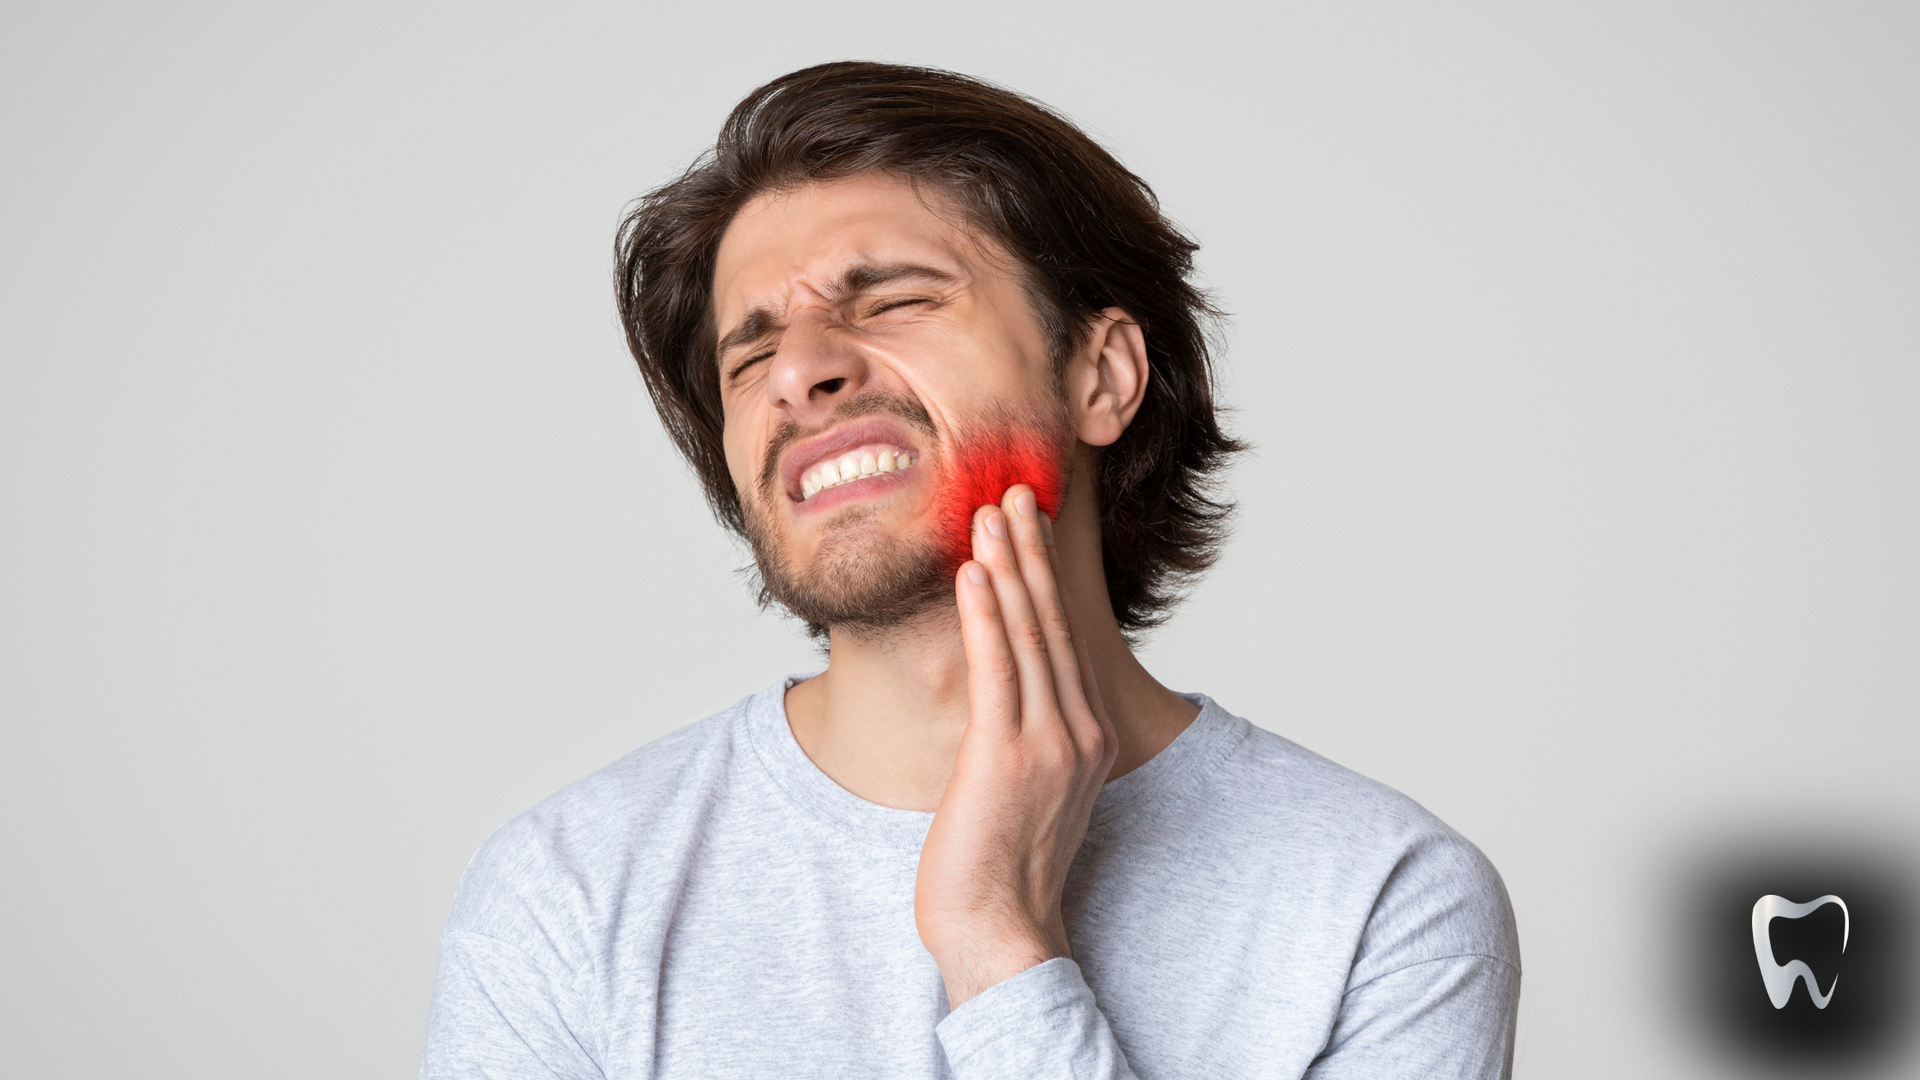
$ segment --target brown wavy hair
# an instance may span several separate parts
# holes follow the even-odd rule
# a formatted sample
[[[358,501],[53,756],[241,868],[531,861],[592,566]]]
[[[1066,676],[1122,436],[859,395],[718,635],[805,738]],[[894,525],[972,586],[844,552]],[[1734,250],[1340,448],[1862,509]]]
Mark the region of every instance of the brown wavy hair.
[[[1225,538],[1232,504],[1216,494],[1218,472],[1244,445],[1224,432],[1216,414],[1211,333],[1221,315],[1190,280],[1197,244],[1165,218],[1150,187],[1072,123],[1032,99],[980,80],[942,70],[866,62],[837,62],[795,71],[754,90],[730,113],[714,145],[679,177],[637,199],[621,224],[616,243],[618,308],[628,341],[665,428],[692,465],[719,521],[738,535],[745,527],[740,498],[725,463],[712,281],[719,242],[738,210],[763,193],[880,171],[944,192],[978,230],[1013,254],[1057,365],[1085,344],[1093,319],[1107,307],[1122,307],[1142,328],[1152,374],[1140,410],[1119,441],[1099,451],[1096,470],[1106,581],[1117,622],[1130,638],[1161,623],[1197,576],[1213,563]]]

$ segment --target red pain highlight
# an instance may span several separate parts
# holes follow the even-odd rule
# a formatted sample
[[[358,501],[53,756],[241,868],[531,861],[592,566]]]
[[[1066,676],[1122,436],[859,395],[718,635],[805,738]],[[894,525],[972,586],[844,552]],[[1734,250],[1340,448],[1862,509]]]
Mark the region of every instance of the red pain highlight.
[[[971,534],[973,514],[979,507],[999,503],[1008,488],[1021,483],[1033,488],[1039,508],[1050,517],[1057,515],[1065,492],[1065,453],[1037,433],[1004,430],[985,437],[967,439],[948,464],[945,490],[940,493],[938,511],[942,541],[955,569],[972,556]]]

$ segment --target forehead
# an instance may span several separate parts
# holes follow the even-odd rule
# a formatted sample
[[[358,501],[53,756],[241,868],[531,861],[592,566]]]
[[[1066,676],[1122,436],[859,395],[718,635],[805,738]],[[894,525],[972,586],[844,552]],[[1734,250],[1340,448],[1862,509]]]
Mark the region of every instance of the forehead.
[[[914,263],[944,270],[963,280],[978,275],[986,250],[963,224],[961,215],[946,196],[882,174],[870,174],[757,196],[742,209],[730,224],[717,251],[714,280],[715,315],[722,328],[749,306],[781,305],[794,291],[834,280],[849,267],[858,263]]]

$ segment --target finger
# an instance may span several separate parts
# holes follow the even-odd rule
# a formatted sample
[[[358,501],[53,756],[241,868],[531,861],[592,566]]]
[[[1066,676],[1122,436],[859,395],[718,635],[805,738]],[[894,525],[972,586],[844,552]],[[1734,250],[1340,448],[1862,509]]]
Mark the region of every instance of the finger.
[[[969,732],[979,723],[983,730],[1008,734],[1017,732],[1019,724],[1019,679],[989,571],[980,562],[968,561],[956,573],[956,597],[968,670],[970,717]]]
[[[1083,752],[1098,746],[1107,768],[1111,767],[1117,753],[1119,743],[1116,729],[1105,707],[1092,660],[1089,643],[1072,618],[1070,605],[1063,589],[1057,589],[1056,593],[1070,636],[1074,672],[1070,679],[1062,678],[1062,685],[1070,684],[1078,688],[1078,708],[1070,704],[1065,710],[1075,743]],[[1049,571],[1056,583],[1063,581],[1059,549],[1053,540],[1053,521],[1042,512],[1037,519]],[[1101,775],[1104,783],[1104,768]]]
[[[1107,768],[1111,767],[1118,754],[1119,742],[1116,728],[1106,710],[1094,671],[1090,649],[1085,638],[1076,632],[1074,639],[1075,658],[1079,668],[1080,684],[1087,707],[1087,711],[1098,730],[1104,737],[1103,743]],[[1080,745],[1093,745],[1090,736]]]
[[[1074,643],[1074,628],[1059,589],[1056,556],[1050,544],[1045,515],[1040,511],[1032,488],[1017,484],[1004,495],[1001,506],[1010,524],[1010,538],[1036,620],[1044,636],[1056,694],[1065,715],[1071,720],[1087,711],[1080,667]]]
[[[1104,706],[1104,700],[1094,673],[1089,644],[1069,615],[1068,624],[1071,630],[1075,656],[1078,664],[1083,697],[1091,711],[1110,735],[1115,731]],[[1049,565],[1056,582],[1062,579],[1058,547],[1054,544],[1052,519],[1043,514],[1038,519],[1045,542]],[[1066,607],[1065,594],[1061,592],[1061,604]]]
[[[1011,542],[1008,518],[1001,506],[988,506],[977,512],[974,545],[976,559],[987,566],[1020,685],[1021,723],[1023,730],[1030,724],[1059,723],[1060,709],[1046,637],[1040,626]]]

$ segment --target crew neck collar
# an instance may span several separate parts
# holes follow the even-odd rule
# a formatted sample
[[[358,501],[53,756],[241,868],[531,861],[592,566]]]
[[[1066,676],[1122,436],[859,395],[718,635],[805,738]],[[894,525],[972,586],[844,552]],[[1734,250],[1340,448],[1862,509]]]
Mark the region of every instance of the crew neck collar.
[[[855,842],[879,848],[917,851],[923,844],[934,813],[891,808],[870,802],[846,790],[818,768],[795,740],[784,709],[785,690],[814,673],[792,675],[750,699],[743,719],[758,758],[783,792],[809,814]],[[1169,745],[1143,765],[1103,786],[1091,814],[1088,843],[1099,844],[1139,811],[1155,805],[1166,806],[1190,793],[1248,735],[1250,724],[1227,712],[1204,694],[1180,694],[1201,710],[1192,723]]]

